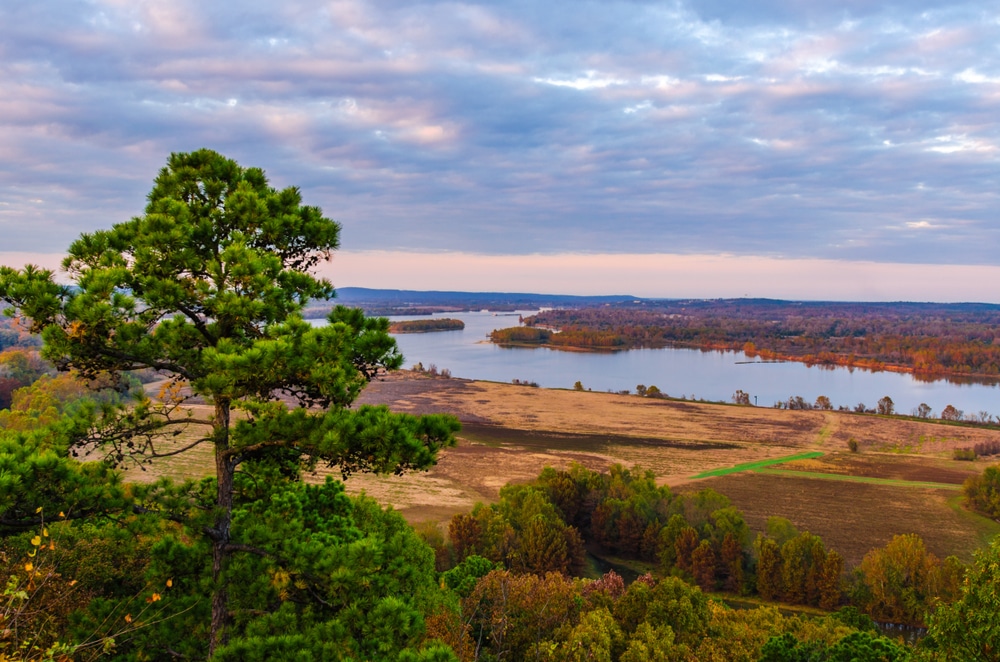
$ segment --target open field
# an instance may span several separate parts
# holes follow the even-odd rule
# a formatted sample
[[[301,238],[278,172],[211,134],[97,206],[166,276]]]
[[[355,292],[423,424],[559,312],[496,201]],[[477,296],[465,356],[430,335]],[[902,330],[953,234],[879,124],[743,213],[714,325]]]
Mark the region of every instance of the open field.
[[[395,410],[416,413],[449,412],[464,422],[458,446],[442,452],[439,464],[427,473],[398,477],[352,476],[347,483],[349,493],[364,492],[402,512],[411,521],[445,522],[453,514],[467,511],[478,501],[494,500],[505,483],[532,480],[544,466],[565,467],[574,461],[596,470],[617,463],[654,470],[660,481],[679,492],[709,487],[729,496],[744,512],[753,530],[761,530],[768,515],[784,515],[800,528],[818,534],[853,564],[870,548],[882,545],[897,533],[918,532],[937,555],[955,554],[967,559],[972,549],[1000,530],[1000,526],[960,509],[957,488],[967,476],[980,472],[988,463],[951,461],[951,449],[1000,438],[998,430],[836,412],[794,411],[645,398],[429,377],[402,372],[368,386],[360,402],[387,404]],[[188,478],[211,474],[211,449],[207,446],[152,466],[148,472],[130,471],[130,478],[142,480],[164,473]],[[877,485],[836,479],[841,476],[880,479]],[[335,469],[323,469],[309,480],[323,480],[326,474],[339,475]],[[847,453],[847,440],[857,439],[861,452]],[[691,479],[702,472],[726,473],[701,480]],[[911,483],[941,483],[941,488]],[[782,457],[788,461],[767,468]]]
[[[916,533],[923,538],[929,550],[942,557],[953,554],[968,562],[971,550],[983,544],[985,539],[1000,532],[1000,525],[962,510],[957,503],[960,498],[954,490],[888,486],[811,479],[798,476],[785,476],[775,473],[745,473],[700,481],[698,487],[709,487],[727,495],[744,514],[752,530],[761,531],[768,516],[781,516],[790,520],[801,530],[807,530],[821,537],[829,548],[838,551],[851,565],[857,564],[868,550],[882,546],[897,534]]]

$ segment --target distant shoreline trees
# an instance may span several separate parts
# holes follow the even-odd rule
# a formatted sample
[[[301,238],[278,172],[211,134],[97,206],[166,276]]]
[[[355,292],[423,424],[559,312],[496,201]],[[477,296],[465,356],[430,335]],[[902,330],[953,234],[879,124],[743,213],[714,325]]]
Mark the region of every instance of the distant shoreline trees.
[[[496,330],[490,337],[497,344],[543,344],[554,348],[603,350],[675,346],[714,350],[743,351],[749,356],[769,360],[789,360],[814,365],[856,367],[873,370],[898,370],[932,378],[940,377],[1000,379],[1000,311],[962,308],[953,310],[945,305],[922,307],[914,305],[818,304],[807,307],[790,302],[690,301],[637,307],[619,306],[548,310],[524,319],[525,328]]]

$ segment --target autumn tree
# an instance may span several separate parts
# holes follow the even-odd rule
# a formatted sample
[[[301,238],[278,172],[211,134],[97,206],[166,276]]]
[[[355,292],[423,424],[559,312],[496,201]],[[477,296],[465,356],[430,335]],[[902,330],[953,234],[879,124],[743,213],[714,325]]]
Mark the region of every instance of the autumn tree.
[[[554,638],[557,630],[573,624],[579,616],[580,603],[572,581],[559,573],[548,573],[544,577],[532,574],[517,575],[505,570],[494,570],[481,578],[468,597],[462,599],[462,614],[469,627],[479,655],[488,651],[496,660],[527,660],[529,650],[540,642]]]
[[[877,403],[877,413],[881,415],[892,415],[894,412],[894,403],[890,397],[887,395],[879,399]]]
[[[937,600],[948,602],[958,597],[957,575],[961,572],[961,563],[950,557],[943,562],[927,551],[922,539],[914,534],[896,535],[884,548],[871,550],[862,560],[856,571],[857,577],[852,600],[876,620],[922,626],[927,613]]]
[[[993,519],[1000,519],[1000,465],[994,465],[986,468],[982,474],[968,478],[963,484],[963,495],[966,506]]]
[[[716,569],[718,558],[711,544],[708,540],[702,540],[698,546],[691,554],[691,573],[699,587],[705,590],[710,590],[714,589]]]
[[[826,556],[819,574],[818,585],[819,598],[818,605],[821,609],[832,610],[837,607],[841,600],[842,594],[841,588],[844,565],[843,559],[836,551],[830,551]]]
[[[299,314],[309,299],[333,297],[333,285],[312,273],[339,245],[339,226],[316,207],[303,205],[297,188],[273,189],[261,169],[244,167],[210,150],[173,154],[157,177],[142,216],[81,237],[70,245],[63,267],[72,286],[58,285],[52,272],[28,265],[22,270],[0,267],[0,296],[44,338],[43,356],[62,370],[77,370],[85,379],[150,367],[168,376],[175,399],[168,404],[142,400],[126,410],[107,411],[103,425],[75,442],[102,446],[113,460],[181,453],[204,443],[214,449],[215,479],[212,503],[191,504],[212,514],[197,530],[210,540],[213,586],[210,651],[226,642],[230,589],[226,579],[231,557],[246,546],[232,526],[236,468],[248,461],[277,463],[292,471],[319,461],[338,466],[345,476],[357,471],[400,472],[431,466],[440,447],[452,443],[457,424],[452,418],[399,416],[379,407],[347,408],[371,378],[401,365],[402,358],[387,332],[387,320],[365,319],[361,312],[336,307],[323,327],[312,327]],[[213,408],[210,416],[190,414],[179,406],[195,397],[204,398]],[[183,446],[164,446],[165,438],[184,430],[193,439]]]
[[[995,538],[987,548],[975,552],[975,562],[967,571],[961,585],[960,596],[954,603],[939,606],[929,619],[928,642],[934,648],[936,655],[935,660],[997,662],[1000,658],[1000,620],[996,617],[1000,610],[1000,538]]]
[[[953,421],[960,421],[965,413],[950,404],[941,411],[940,417],[942,420]]]
[[[780,548],[774,539],[758,536],[754,544],[754,550],[757,557],[757,590],[760,596],[766,600],[776,600],[782,595],[782,561]]]
[[[743,546],[733,533],[726,533],[720,550],[720,563],[724,580],[724,589],[730,592],[737,593],[742,592],[744,585],[743,552]]]

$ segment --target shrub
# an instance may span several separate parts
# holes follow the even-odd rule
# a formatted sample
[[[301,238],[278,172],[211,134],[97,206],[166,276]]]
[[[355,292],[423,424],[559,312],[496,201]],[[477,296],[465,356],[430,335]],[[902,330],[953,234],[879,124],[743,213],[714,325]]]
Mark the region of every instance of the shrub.
[[[953,451],[953,459],[963,461],[974,461],[977,457],[975,450],[971,448],[955,448]]]

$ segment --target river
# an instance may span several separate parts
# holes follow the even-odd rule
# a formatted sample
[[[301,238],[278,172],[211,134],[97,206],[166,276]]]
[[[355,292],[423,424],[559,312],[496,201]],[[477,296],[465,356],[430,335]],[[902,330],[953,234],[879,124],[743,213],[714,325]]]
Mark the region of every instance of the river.
[[[741,353],[672,348],[638,349],[604,353],[562,351],[545,348],[502,348],[489,342],[487,336],[493,329],[519,325],[518,314],[485,312],[434,314],[464,320],[465,330],[416,334],[400,334],[395,337],[409,367],[417,363],[449,370],[454,377],[507,382],[517,379],[552,388],[572,388],[576,380],[592,391],[634,391],[637,384],[655,385],[668,396],[711,401],[730,401],[737,388],[749,393],[751,403],[769,407],[792,396],[800,396],[812,404],[820,394],[829,397],[834,406],[852,406],[862,403],[871,408],[886,394],[893,400],[897,413],[910,414],[921,402],[930,405],[934,416],[950,404],[970,415],[984,411],[1000,415],[1000,393],[996,384],[957,384],[942,380],[926,382],[905,373],[869,371],[839,367],[807,366],[797,362],[762,363]],[[389,318],[408,321],[414,317]],[[538,311],[521,311],[526,316]]]

